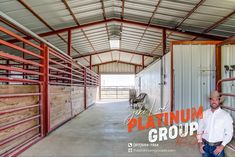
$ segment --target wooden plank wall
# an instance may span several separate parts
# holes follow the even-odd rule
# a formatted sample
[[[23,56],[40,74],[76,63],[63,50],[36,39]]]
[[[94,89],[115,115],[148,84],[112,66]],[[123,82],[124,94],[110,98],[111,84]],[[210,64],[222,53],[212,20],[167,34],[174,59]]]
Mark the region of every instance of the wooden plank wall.
[[[71,115],[72,111],[71,104],[71,87],[67,86],[49,86],[49,94],[50,112],[50,124],[51,128],[54,128],[56,126],[72,117]]]
[[[75,86],[71,87],[63,86],[53,86],[51,85],[49,89],[49,93],[50,111],[50,118],[51,128],[53,128],[67,120],[75,116],[84,110],[84,87],[79,87]],[[87,107],[95,103],[96,97],[97,88],[95,87],[87,87]]]
[[[97,91],[97,87],[87,87],[87,107],[88,107],[95,103],[96,99]]]
[[[25,97],[21,97],[9,98],[0,99],[0,111],[3,111],[11,109],[39,104],[39,97],[37,96],[29,96]],[[24,110],[6,114],[0,115],[0,127],[28,118],[35,116],[39,114],[39,109],[40,108],[36,107],[35,108],[29,109]],[[38,86],[36,85],[0,85],[0,94],[14,94],[33,93],[37,93],[38,91]],[[2,131],[0,131],[0,143],[2,142],[6,139],[21,132],[22,132],[39,124],[39,120],[32,120],[27,122],[10,128]],[[2,146],[0,146],[0,154],[1,154],[32,137],[39,133],[39,129],[36,129],[31,131],[17,139]]]
[[[78,114],[84,110],[84,87],[72,87],[71,91],[72,105],[73,110],[72,111],[72,115],[74,116]]]
[[[76,87],[58,86],[54,86],[50,85],[49,88],[50,117],[51,129],[59,125],[65,121],[75,116],[80,113],[84,110],[84,87]],[[4,111],[6,110],[13,109],[30,105],[35,105],[39,104],[39,96],[29,96],[25,97],[21,97],[9,98],[0,99],[0,111]],[[3,126],[28,118],[35,116],[39,114],[39,106],[34,108],[28,109],[11,113],[0,115],[0,127]],[[0,85],[0,94],[7,94],[38,93],[39,89],[37,85]],[[39,124],[39,119],[33,120],[13,127],[2,131],[0,131],[0,143],[6,139],[21,132],[22,132]],[[39,129],[35,129],[15,140],[6,144],[7,145],[0,146],[0,154],[8,150],[34,136],[39,133]],[[95,103],[97,87],[87,87],[87,107]]]

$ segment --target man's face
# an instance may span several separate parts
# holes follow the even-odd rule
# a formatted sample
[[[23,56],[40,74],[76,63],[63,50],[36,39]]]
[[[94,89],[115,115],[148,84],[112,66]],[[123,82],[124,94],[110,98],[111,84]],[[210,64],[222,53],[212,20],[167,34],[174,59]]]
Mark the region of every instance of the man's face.
[[[219,99],[214,98],[210,98],[210,105],[212,109],[215,109],[219,107],[220,103],[219,104]]]

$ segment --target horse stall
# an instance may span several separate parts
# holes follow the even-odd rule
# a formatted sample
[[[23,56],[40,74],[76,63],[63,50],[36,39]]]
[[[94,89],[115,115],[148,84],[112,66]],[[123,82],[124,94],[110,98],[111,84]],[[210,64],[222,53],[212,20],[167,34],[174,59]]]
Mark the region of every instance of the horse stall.
[[[99,75],[89,69],[74,61],[71,57],[50,45],[38,39],[30,40],[20,37],[19,32],[6,25],[6,27],[0,27],[1,36],[4,36],[4,40],[0,39],[1,48],[0,55],[0,129],[0,156],[4,156],[17,155],[44,137],[49,133],[91,106],[96,100],[96,94],[99,83]]]

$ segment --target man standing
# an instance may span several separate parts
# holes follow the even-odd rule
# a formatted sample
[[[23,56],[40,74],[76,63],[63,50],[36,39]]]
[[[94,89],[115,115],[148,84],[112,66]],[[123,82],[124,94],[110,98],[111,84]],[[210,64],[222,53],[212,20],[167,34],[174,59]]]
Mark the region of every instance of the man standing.
[[[202,153],[202,157],[224,157],[225,155],[224,151],[224,147],[230,142],[233,136],[233,121],[229,113],[221,109],[220,105],[223,103],[224,99],[225,98],[221,97],[218,91],[213,91],[210,96],[209,101],[210,99],[210,109],[207,110],[203,112],[203,118],[199,120],[199,127],[197,133],[197,137],[199,145],[200,152]]]

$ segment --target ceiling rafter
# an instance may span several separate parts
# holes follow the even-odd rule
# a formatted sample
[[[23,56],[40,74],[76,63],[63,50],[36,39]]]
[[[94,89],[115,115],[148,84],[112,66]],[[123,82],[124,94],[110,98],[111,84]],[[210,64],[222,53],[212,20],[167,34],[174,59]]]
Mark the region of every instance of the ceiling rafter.
[[[134,54],[133,54],[129,62],[131,63],[134,57]]]
[[[143,66],[139,64],[131,63],[127,62],[118,60],[112,60],[114,61],[109,61],[97,64],[93,64],[92,66],[98,66],[106,64],[115,63],[119,63],[131,65],[138,66]],[[145,65],[145,67],[146,67],[146,66]]]
[[[187,19],[195,12],[195,10],[199,8],[206,0],[200,0],[188,13],[175,27],[175,29],[176,29],[182,25],[185,21]]]
[[[120,49],[122,46],[122,34],[123,28],[123,24],[121,21],[120,32]],[[124,16],[125,2],[125,0],[122,0],[122,7],[121,20],[123,20]]]
[[[93,53],[90,53],[78,56],[73,57],[73,59],[81,58],[86,57],[92,55],[100,54],[105,53],[117,51],[125,53],[133,54],[143,56],[143,55],[149,57],[153,57],[155,56],[146,53],[138,52],[131,51],[119,49],[113,49],[109,50],[106,50]]]
[[[150,53],[151,55],[161,46],[163,42],[161,41],[154,50]],[[173,32],[171,32],[167,34],[166,39],[170,36]]]
[[[146,32],[150,25],[152,20],[158,9],[160,5],[161,1],[162,0],[159,0],[157,4],[158,5],[156,5],[151,17],[150,18],[146,27],[137,45],[135,49],[135,52],[137,50]]]
[[[137,27],[142,27],[146,28],[147,24],[145,23],[134,21],[132,21],[124,19],[123,20],[115,18],[111,18],[113,19],[107,19],[105,22],[104,20],[90,23],[81,25],[79,26],[74,26],[60,29],[53,31],[51,31],[43,33],[37,34],[41,37],[43,37],[57,34],[61,33],[66,32],[69,30],[74,30],[87,28],[93,26],[95,26],[110,22],[124,23],[130,25],[139,26]],[[179,30],[173,28],[162,26],[150,24],[149,27],[149,28],[158,29],[156,30],[162,29],[166,29],[166,31],[171,31],[178,34],[182,34],[186,35],[202,37],[202,38],[206,38],[216,40],[224,40],[228,38],[224,36],[221,36],[216,35],[199,33],[195,32],[187,31],[186,30],[183,32]],[[7,42],[18,42],[18,40],[12,39],[14,40],[10,40]],[[26,40],[32,39],[32,37],[25,37]]]
[[[234,10],[226,16],[217,21],[211,25],[207,28],[202,31],[202,33],[208,33],[209,32],[220,25],[221,24],[225,22],[228,18],[235,14],[235,10]],[[198,38],[199,37],[195,37],[191,40],[194,40]]]
[[[62,0],[63,4],[65,5],[68,10],[70,14],[73,18],[73,19],[77,25],[78,26],[80,26],[80,24],[78,20],[73,12],[71,8],[67,2],[67,0]],[[87,40],[88,42],[91,46],[94,51],[96,51],[93,46],[92,44],[86,35],[83,29],[81,29],[81,30],[83,34]],[[99,56],[98,56],[101,62],[102,62]],[[86,59],[88,63],[90,62]]]
[[[186,20],[197,10],[195,9],[197,9],[207,0],[200,0],[188,13],[182,20],[178,23],[177,24],[174,28],[175,29],[179,28],[185,21]],[[151,54],[155,52],[163,43],[161,41],[157,46],[151,53]],[[173,32],[170,32],[166,37],[166,41],[168,39]]]
[[[212,29],[216,28],[216,27],[224,22],[230,17],[235,14],[235,10],[234,9],[231,13],[224,17],[219,20],[210,26],[201,33],[207,33],[211,31]]]
[[[102,0],[100,0],[103,12],[103,16],[104,20],[107,20],[106,15],[104,4],[104,1]],[[106,33],[107,31],[108,40],[110,40],[109,32],[108,28],[107,23],[105,23]]]
[[[41,22],[48,27],[51,31],[55,31],[55,29],[49,25],[46,21],[33,10],[24,0],[18,0],[19,4],[20,3],[30,12]],[[60,33],[55,33],[59,38],[67,44],[69,43],[60,35],[58,34]],[[78,52],[73,46],[72,48],[73,50],[79,54],[80,54],[79,50]]]

